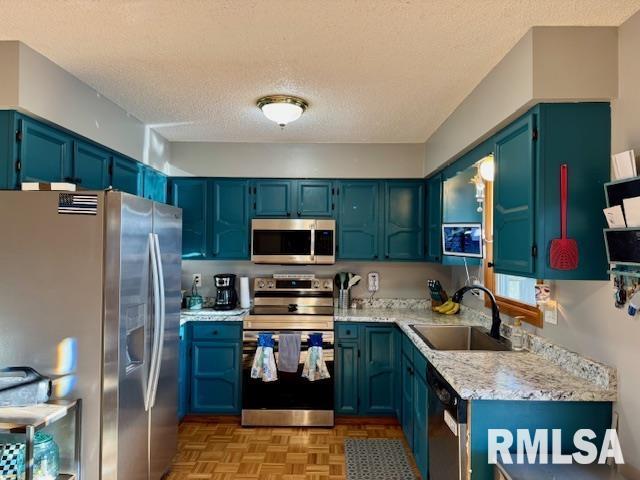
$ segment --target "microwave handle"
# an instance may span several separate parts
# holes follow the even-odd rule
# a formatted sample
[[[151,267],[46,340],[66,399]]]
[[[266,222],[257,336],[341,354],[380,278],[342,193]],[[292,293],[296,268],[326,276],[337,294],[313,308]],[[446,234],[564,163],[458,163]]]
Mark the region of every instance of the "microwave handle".
[[[314,223],[311,227],[311,241],[310,250],[311,256],[310,258],[313,263],[315,260],[315,221]]]

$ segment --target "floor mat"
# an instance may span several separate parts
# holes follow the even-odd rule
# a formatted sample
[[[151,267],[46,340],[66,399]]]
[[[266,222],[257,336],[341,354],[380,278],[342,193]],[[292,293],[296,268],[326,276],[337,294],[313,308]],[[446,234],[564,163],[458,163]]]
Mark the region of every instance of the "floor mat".
[[[393,439],[358,439],[346,438],[344,442],[346,467],[348,480],[416,480],[401,440]]]

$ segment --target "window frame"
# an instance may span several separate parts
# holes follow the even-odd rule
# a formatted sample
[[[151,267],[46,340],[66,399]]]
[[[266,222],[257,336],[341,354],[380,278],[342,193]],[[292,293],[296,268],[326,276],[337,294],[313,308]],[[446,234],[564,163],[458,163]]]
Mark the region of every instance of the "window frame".
[[[540,308],[509,298],[500,296],[496,294],[496,285],[495,272],[493,269],[493,194],[494,182],[490,181],[485,181],[484,220],[485,250],[486,255],[483,263],[484,277],[484,286],[493,292],[500,311],[514,317],[519,315],[526,322],[531,324],[539,328],[543,328],[543,316]],[[489,298],[485,297],[484,303],[487,308],[492,307]],[[486,237],[490,234],[490,238]]]

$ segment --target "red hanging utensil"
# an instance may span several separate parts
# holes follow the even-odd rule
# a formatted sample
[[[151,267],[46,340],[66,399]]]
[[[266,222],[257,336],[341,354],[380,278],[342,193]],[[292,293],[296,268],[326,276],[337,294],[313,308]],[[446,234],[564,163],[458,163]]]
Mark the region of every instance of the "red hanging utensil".
[[[568,167],[566,163],[560,166],[561,186],[561,238],[557,238],[552,240],[550,248],[550,267],[557,270],[575,270],[578,266],[579,257],[578,246],[576,240],[567,238],[567,219],[568,185]]]

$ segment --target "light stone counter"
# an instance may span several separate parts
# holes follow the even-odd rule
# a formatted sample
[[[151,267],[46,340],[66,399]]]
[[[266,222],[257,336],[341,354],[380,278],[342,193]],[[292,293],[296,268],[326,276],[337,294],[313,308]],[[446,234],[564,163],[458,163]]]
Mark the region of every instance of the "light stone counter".
[[[448,324],[490,326],[490,318],[478,311],[464,308],[459,315],[441,315],[426,309],[364,309],[335,310],[335,321],[358,322],[380,322],[397,324],[426,358],[455,390],[466,400],[543,400],[566,401],[615,401],[617,397],[617,385],[615,369],[581,356],[549,342],[545,339],[531,334],[527,335],[528,350],[521,352],[440,351],[432,350],[418,334],[409,327],[416,324]],[[503,334],[508,337],[510,333],[510,327],[503,323]]]

